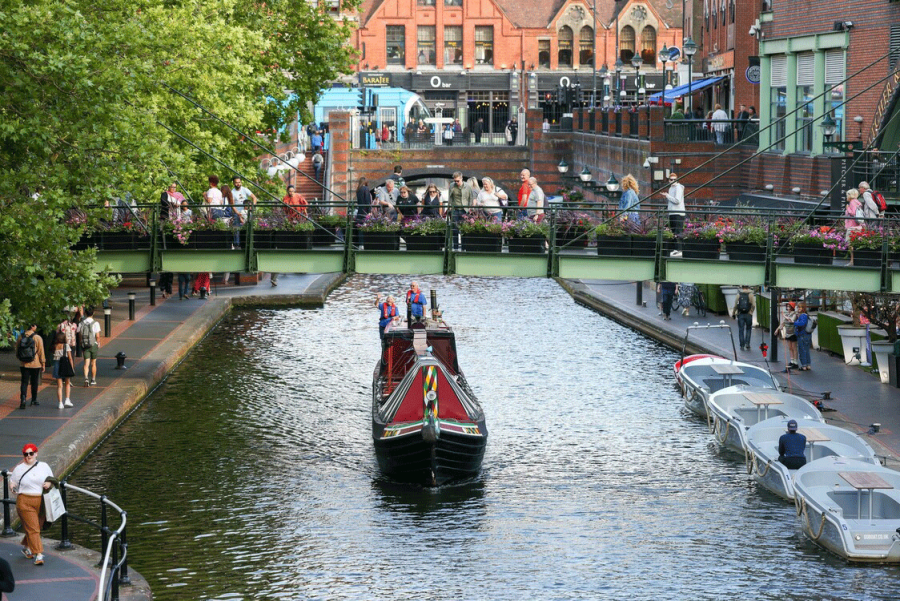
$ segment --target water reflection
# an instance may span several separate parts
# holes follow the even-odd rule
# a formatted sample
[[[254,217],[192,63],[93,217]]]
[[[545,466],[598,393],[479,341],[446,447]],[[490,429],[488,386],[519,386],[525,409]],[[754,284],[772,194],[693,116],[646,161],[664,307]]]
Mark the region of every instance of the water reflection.
[[[405,277],[356,276],[334,292],[324,308],[235,311],[199,345],[162,387],[119,429],[71,480],[78,485],[103,490],[130,512],[129,542],[135,568],[150,580],[157,599],[723,599],[873,599],[898,597],[895,568],[849,566],[821,552],[800,536],[793,506],[757,491],[740,458],[713,445],[704,422],[684,416],[671,382],[671,364],[678,355],[577,305],[553,281],[448,277],[418,278],[425,290],[437,286],[446,316],[457,331],[460,363],[486,411],[490,435],[481,476],[466,484],[432,490],[394,484],[381,477],[375,462],[370,429],[371,377],[378,354],[377,314],[372,305],[375,292],[401,293],[409,283]]]

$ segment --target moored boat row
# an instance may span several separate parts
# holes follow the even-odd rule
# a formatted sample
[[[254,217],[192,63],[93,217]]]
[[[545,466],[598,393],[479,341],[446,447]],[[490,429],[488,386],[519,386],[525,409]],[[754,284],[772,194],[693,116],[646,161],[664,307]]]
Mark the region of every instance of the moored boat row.
[[[673,367],[687,410],[706,419],[710,430],[719,444],[732,451],[744,454],[748,473],[763,487],[796,505],[801,529],[810,540],[847,560],[861,562],[900,562],[900,472],[883,467],[869,444],[855,433],[826,423],[819,409],[806,399],[782,391],[771,373],[757,366],[713,355],[692,355],[681,358]],[[802,435],[804,465],[793,470],[782,462],[784,449],[780,442],[788,429]]]

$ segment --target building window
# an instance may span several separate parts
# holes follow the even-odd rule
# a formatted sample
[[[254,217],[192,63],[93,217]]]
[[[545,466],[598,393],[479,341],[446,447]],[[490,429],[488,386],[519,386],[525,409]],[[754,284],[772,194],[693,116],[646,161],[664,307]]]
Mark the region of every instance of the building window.
[[[657,61],[656,54],[656,32],[654,28],[650,26],[646,26],[642,31],[641,38],[641,57],[646,65],[654,69]]]
[[[436,65],[435,44],[435,38],[436,32],[434,26],[419,26],[417,29],[417,40],[418,44],[417,61],[417,65]]]
[[[729,0],[730,16],[730,23],[734,24],[735,22],[735,15],[736,11],[735,0]]]
[[[843,130],[845,111],[843,104],[845,97],[845,87],[843,81],[845,77],[845,58],[843,49],[825,50],[825,89],[830,90],[825,99],[825,109],[836,123],[836,130],[830,141],[836,142],[843,140]],[[832,149],[826,149],[827,152]]]
[[[582,66],[593,66],[594,62],[594,32],[592,28],[588,26],[583,26],[580,32],[579,47],[579,64]]]
[[[894,71],[900,61],[900,25],[891,25],[889,40],[889,48],[890,52],[889,65],[890,72]]]
[[[551,40],[538,40],[538,67],[549,69],[551,65]]]
[[[444,26],[444,61],[445,65],[463,65],[463,51],[462,30],[462,26]]]
[[[444,0],[444,2],[445,6],[460,7],[462,7],[462,0]]]
[[[631,26],[627,25],[622,28],[620,35],[620,59],[626,64],[630,62],[635,53],[635,31]]]
[[[479,65],[493,65],[493,26],[475,26],[475,62]]]
[[[563,26],[558,33],[558,67],[573,67],[573,32],[571,28],[567,26]]]
[[[435,4],[435,0],[417,0],[417,5],[420,6],[434,6]]]
[[[779,150],[785,150],[785,139],[786,126],[784,117],[787,111],[787,61],[785,55],[772,56],[771,62],[770,93],[770,117],[774,125],[774,144],[773,148]]]
[[[405,65],[405,26],[389,25],[386,28],[386,43],[387,65]]]
[[[815,55],[811,52],[797,54],[797,71],[796,94],[798,112],[796,114],[797,141],[796,150],[800,152],[811,152],[813,140],[813,120],[815,116],[815,112],[813,103],[815,78]]]

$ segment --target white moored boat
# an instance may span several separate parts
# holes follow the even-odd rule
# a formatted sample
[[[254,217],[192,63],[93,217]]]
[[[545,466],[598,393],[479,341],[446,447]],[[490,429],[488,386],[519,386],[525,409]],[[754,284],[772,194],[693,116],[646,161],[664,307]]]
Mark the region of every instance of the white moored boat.
[[[795,500],[801,527],[805,535],[822,547],[850,561],[900,563],[900,473],[881,466],[855,460],[831,456],[815,460],[797,471],[794,477]]]
[[[750,427],[746,433],[747,455],[747,470],[760,485],[786,500],[794,500],[793,476],[798,470],[790,470],[778,461],[778,446],[780,437],[787,431],[787,423],[791,418],[784,416],[777,416],[760,422]],[[807,463],[823,457],[834,456],[858,460],[874,465],[880,464],[873,449],[859,436],[848,430],[814,420],[793,418],[798,422],[798,431],[806,437],[807,441],[805,455]]]
[[[703,417],[707,417],[707,403],[710,394],[731,386],[742,385],[779,390],[779,384],[768,370],[750,364],[737,361],[733,335],[730,326],[722,322],[718,324],[694,325],[687,328],[684,340],[681,359],[673,365],[677,383],[681,389],[685,406],[692,412]],[[693,330],[724,329],[728,329],[731,339],[735,359],[731,360],[716,355],[704,354],[684,356],[689,336]]]
[[[799,420],[804,419],[824,423],[821,413],[813,404],[800,397],[791,394],[770,389],[742,385],[729,387],[711,394],[707,402],[709,428],[719,443],[727,448],[740,453],[745,453],[747,431],[751,426],[774,417],[782,417]]]
[[[778,384],[770,372],[750,364],[714,357],[706,357],[683,364],[679,372],[681,381],[685,407],[694,413],[707,418],[707,405],[712,394],[734,386],[747,386],[760,389],[778,391]]]

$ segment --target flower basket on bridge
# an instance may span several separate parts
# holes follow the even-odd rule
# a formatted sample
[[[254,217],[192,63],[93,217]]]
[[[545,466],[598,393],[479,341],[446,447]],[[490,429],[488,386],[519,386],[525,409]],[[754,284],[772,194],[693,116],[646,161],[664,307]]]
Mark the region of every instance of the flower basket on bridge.
[[[324,215],[313,218],[314,228],[312,236],[312,246],[329,246],[338,242],[337,230],[346,222],[345,217],[338,215]]]
[[[312,223],[305,219],[292,219],[272,217],[257,219],[253,237],[253,247],[260,250],[306,250],[312,248],[312,237],[315,227]]]
[[[791,246],[795,263],[802,264],[832,265],[835,252],[842,252],[848,249],[843,235],[830,227],[822,227],[815,229],[797,232],[791,239]]]
[[[509,252],[514,253],[526,253],[539,254],[544,252],[545,244],[549,231],[549,226],[542,223],[536,223],[528,219],[518,219],[520,220],[505,222],[502,226],[502,235],[508,239]]]
[[[653,258],[655,255],[657,239],[657,234],[655,232],[646,234],[632,234],[630,241],[631,256],[647,258],[648,257]]]
[[[468,216],[459,223],[459,230],[461,234],[463,250],[469,252],[489,252],[498,253],[502,251],[502,225],[482,218],[475,218]]]
[[[739,261],[760,263],[765,261],[766,246],[764,245],[742,242],[728,242],[726,245],[726,251],[730,260],[735,261]]]
[[[882,258],[882,249],[886,233],[879,229],[875,228],[873,229],[864,229],[860,231],[851,231],[849,236],[848,245],[853,251],[853,262],[854,266],[863,267],[880,267]]]
[[[441,251],[444,247],[446,232],[446,222],[442,219],[430,218],[432,219],[420,219],[416,218],[402,224],[401,234],[406,243],[407,250],[418,251]]]
[[[401,226],[389,217],[384,215],[379,215],[369,214],[358,227],[364,239],[364,249],[381,251],[388,250],[399,250]]]
[[[682,235],[682,255],[684,259],[695,259],[718,260],[720,253],[720,224],[714,223],[686,223]]]
[[[612,219],[596,227],[595,231],[598,256],[631,256],[631,237],[625,229],[623,223],[620,219]]]
[[[725,245],[725,250],[729,256],[729,260],[760,263],[765,261],[765,257],[768,232],[767,225],[761,220],[749,217],[724,225],[720,232],[720,237]]]

